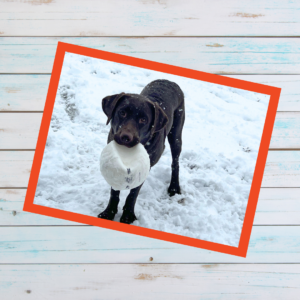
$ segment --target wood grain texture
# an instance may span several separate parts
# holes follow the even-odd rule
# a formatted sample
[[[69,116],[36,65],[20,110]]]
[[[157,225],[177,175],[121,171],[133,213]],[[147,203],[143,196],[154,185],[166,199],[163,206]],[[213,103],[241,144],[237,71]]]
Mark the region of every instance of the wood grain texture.
[[[300,151],[269,151],[262,184],[262,187],[273,187],[271,188],[289,187],[300,188]],[[27,187],[32,164],[34,153],[33,151],[0,151],[0,170],[6,170],[0,173],[0,188]],[[100,169],[99,171],[99,177],[100,175]]]
[[[51,73],[56,49],[58,41],[84,46],[150,60],[211,73],[232,75],[237,74],[300,74],[300,40],[296,38],[218,38],[175,38],[153,38],[149,37],[141,38],[96,38],[42,37],[36,38],[26,37],[1,37],[0,42],[0,73]]]
[[[42,113],[0,113],[0,149],[35,149],[41,122]],[[277,113],[270,146],[270,149],[300,149],[300,112],[280,112]]]
[[[300,76],[296,75],[231,75],[230,77],[254,82],[282,88],[281,89],[280,99],[277,111],[282,111],[295,112],[300,111],[300,88],[299,90],[300,82]]]
[[[268,153],[268,156],[261,187],[300,187],[300,151],[273,151]]]
[[[0,187],[27,187],[32,165],[34,155],[34,151],[0,151]]]
[[[299,138],[299,121],[296,112],[300,112],[300,53],[300,2],[286,0],[220,1],[192,0],[187,2],[180,0],[106,0],[100,1],[86,0],[62,1],[44,0],[0,0],[0,104],[0,122],[4,128],[15,132],[0,131],[0,145],[18,145],[18,133],[22,143],[34,144],[38,119],[38,115],[22,127],[19,121],[12,126],[2,117],[12,111],[43,111],[57,40],[180,66],[281,87],[282,91],[278,111],[292,112],[284,115],[278,114],[271,144],[285,140],[285,147],[295,147]],[[247,259],[232,256],[99,228],[87,226],[34,226],[39,225],[77,225],[73,223],[29,213],[21,212],[34,152],[30,151],[0,151],[0,187],[24,187],[24,189],[0,189],[0,272],[0,298],[7,299],[115,299],[282,299],[299,299],[300,261],[299,226],[254,226]],[[261,189],[255,220],[255,225],[299,225],[299,206],[300,158],[299,151],[273,151],[269,153],[263,184],[266,188]],[[175,261],[180,264],[161,264]],[[265,36],[270,38],[253,38]]]
[[[241,1],[231,0],[226,1],[216,0],[212,1],[198,0],[189,0],[188,4],[184,1],[152,0],[126,1],[118,0],[90,1],[73,0],[71,6],[68,0],[61,1],[43,0],[1,0],[1,8],[0,32],[2,36],[124,36],[296,36],[300,36],[299,15],[300,5],[298,1],[278,0],[254,0],[250,2],[245,0]]]
[[[0,75],[0,112],[21,111],[43,111],[48,89],[50,79],[50,75]]]
[[[42,117],[42,113],[2,113],[0,116],[0,149],[35,149],[39,131]]]
[[[163,241],[93,226],[29,226],[27,227],[1,227],[0,244],[0,264],[39,263],[145,263],[151,262],[156,263],[300,263],[300,251],[299,226],[255,226],[252,230],[247,257],[244,258]]]
[[[260,194],[254,221],[254,226],[263,225],[300,225],[300,189],[294,188],[262,188]],[[69,225],[78,225],[78,223],[56,218],[47,217],[42,215],[29,213],[22,210],[26,193],[26,189],[0,189],[0,226],[4,226],[43,225]]]
[[[271,140],[270,149],[274,148],[289,149],[299,149],[300,141],[300,112],[280,112],[282,113],[277,113]]]
[[[0,75],[0,112],[25,111],[43,111],[50,79],[50,75]],[[278,111],[300,111],[300,75],[232,75],[230,77],[278,87],[282,88],[280,98],[278,107]]]
[[[261,188],[257,207],[255,215],[254,224],[257,225],[300,225],[300,189],[296,188]]]
[[[0,279],[0,287],[4,299],[24,299],[29,298],[34,300],[47,299],[65,300],[70,299],[78,300],[111,299],[172,299],[176,300],[189,299],[217,299],[245,300],[253,299],[298,300],[300,287],[299,280],[299,264],[270,265],[258,264],[244,265],[212,264],[164,264],[110,265],[106,264],[98,265],[81,264],[83,265],[7,265],[1,266]]]

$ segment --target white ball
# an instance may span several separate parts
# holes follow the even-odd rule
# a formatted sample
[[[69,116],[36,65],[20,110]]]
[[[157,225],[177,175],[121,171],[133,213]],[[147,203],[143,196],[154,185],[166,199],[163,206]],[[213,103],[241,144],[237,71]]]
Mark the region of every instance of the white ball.
[[[143,145],[139,143],[135,147],[130,148],[120,145],[114,141],[111,141],[103,150],[101,154],[100,161],[100,169],[101,173],[110,186],[115,190],[119,190],[132,189],[139,186],[144,182],[148,175],[150,170],[150,161],[149,156]]]

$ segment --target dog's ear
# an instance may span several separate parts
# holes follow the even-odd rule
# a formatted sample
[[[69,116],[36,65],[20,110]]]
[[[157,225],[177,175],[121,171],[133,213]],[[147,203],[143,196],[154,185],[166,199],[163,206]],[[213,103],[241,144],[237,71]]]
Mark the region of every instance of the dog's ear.
[[[108,125],[112,117],[113,113],[114,110],[118,102],[118,101],[126,94],[122,92],[122,93],[109,96],[106,97],[102,99],[102,108],[107,117],[108,117],[106,125]]]
[[[156,102],[152,103],[154,104],[155,115],[154,116],[154,122],[153,126],[151,130],[151,135],[155,134],[154,133],[159,131],[163,129],[166,125],[168,121],[168,118],[164,111],[161,108]]]

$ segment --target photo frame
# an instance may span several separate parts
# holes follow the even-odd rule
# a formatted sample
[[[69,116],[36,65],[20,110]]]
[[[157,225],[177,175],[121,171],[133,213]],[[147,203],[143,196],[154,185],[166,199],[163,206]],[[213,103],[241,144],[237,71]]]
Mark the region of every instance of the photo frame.
[[[213,74],[203,72],[156,62],[108,52],[60,42],[58,42],[53,68],[37,143],[23,210],[29,212],[76,222],[143,236],[219,252],[244,257],[246,257],[257,204],[269,147],[277,109],[281,89],[279,88]],[[81,55],[145,69],[165,73],[239,89],[267,95],[271,96],[270,97],[256,163],[241,233],[238,247],[231,246],[212,242],[142,227],[115,222],[81,214],[35,204],[34,200],[45,149],[53,110],[64,60],[65,52]]]

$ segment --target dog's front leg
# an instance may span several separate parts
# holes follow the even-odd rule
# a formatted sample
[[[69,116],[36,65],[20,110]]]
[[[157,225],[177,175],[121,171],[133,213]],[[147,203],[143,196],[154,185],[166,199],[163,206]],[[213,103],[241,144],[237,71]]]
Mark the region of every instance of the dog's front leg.
[[[120,220],[121,223],[131,224],[132,223],[137,219],[134,213],[134,209],[137,197],[141,188],[143,184],[141,184],[141,185],[133,189],[131,189],[129,195],[127,196],[125,204],[123,208],[123,213]]]
[[[98,215],[98,219],[99,218],[110,220],[113,220],[118,210],[118,206],[119,200],[120,191],[116,191],[111,188],[111,194],[109,202],[107,207],[103,212]]]

